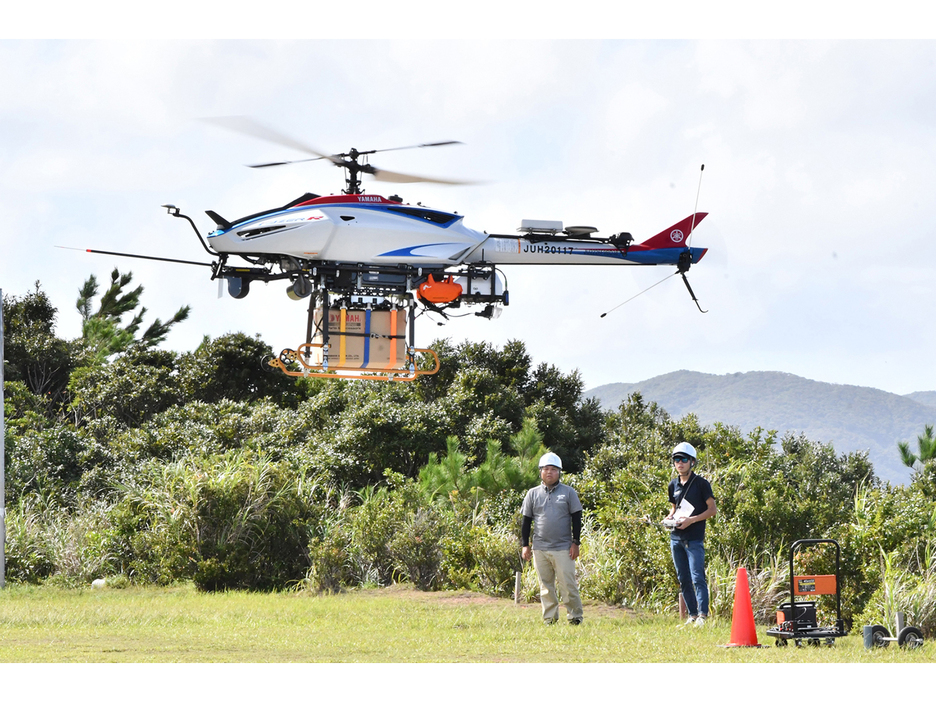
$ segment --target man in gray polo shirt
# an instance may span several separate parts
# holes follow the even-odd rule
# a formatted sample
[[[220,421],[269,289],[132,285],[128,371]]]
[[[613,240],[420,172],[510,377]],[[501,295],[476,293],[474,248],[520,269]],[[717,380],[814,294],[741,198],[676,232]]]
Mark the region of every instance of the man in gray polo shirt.
[[[522,505],[522,558],[528,561],[532,557],[539,581],[544,623],[553,625],[559,617],[559,601],[556,585],[567,611],[567,618],[570,624],[577,625],[583,621],[583,610],[576,578],[574,561],[578,558],[582,521],[582,507],[575,489],[560,483],[561,460],[555,453],[548,453],[541,457],[539,464],[542,484],[528,491]],[[529,543],[532,530],[532,551]]]

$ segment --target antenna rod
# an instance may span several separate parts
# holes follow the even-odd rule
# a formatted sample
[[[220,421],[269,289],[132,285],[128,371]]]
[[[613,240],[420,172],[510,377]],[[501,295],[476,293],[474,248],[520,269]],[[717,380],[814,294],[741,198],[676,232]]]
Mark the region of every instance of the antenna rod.
[[[645,289],[605,312],[600,315],[600,319],[606,317],[609,313],[614,311],[620,307],[653,288],[667,280],[672,276],[668,275],[664,278]]]
[[[58,248],[73,250],[96,254],[135,258],[158,261],[201,266],[212,267],[212,263],[200,262],[144,255],[109,251],[89,249],[85,249],[74,247],[55,245]]]
[[[696,214],[698,210],[698,204],[702,178],[702,174],[704,171],[704,164],[702,164],[700,170],[700,176],[698,185],[697,190],[697,194],[695,202],[689,236],[687,238],[687,248],[689,248],[690,239],[694,231],[695,224]]]

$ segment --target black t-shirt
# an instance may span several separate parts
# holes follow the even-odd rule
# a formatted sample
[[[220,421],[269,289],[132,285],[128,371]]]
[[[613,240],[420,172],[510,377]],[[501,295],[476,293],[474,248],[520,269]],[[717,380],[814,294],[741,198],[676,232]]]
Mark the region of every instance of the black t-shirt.
[[[697,516],[707,510],[707,500],[714,497],[710,483],[704,478],[696,473],[692,473],[686,485],[681,484],[678,476],[671,481],[668,487],[669,501],[675,505],[682,496],[683,504],[688,503],[694,506],[690,516]],[[688,541],[704,539],[706,520],[692,524],[685,529],[672,529],[671,534],[671,539]]]

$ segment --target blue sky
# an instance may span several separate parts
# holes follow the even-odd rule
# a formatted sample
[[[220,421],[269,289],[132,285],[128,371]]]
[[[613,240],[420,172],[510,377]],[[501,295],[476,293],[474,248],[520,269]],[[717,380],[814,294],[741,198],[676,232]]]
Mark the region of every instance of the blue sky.
[[[341,173],[322,162],[256,171],[242,164],[302,155],[212,127],[198,117],[248,114],[324,151],[381,148],[452,138],[465,145],[385,154],[372,162],[387,169],[484,182],[462,187],[365,183],[365,190],[464,214],[467,226],[495,233],[513,233],[525,217],[598,227],[603,235],[629,230],[639,242],[692,212],[704,162],[698,209],[710,213],[692,240],[712,251],[689,275],[706,314],[700,314],[676,276],[602,318],[603,313],[668,275],[670,269],[619,270],[567,267],[507,269],[511,303],[498,320],[464,319],[418,326],[416,342],[523,339],[534,359],[581,371],[587,387],[610,382],[633,382],[682,368],[715,374],[774,369],[828,382],[871,386],[898,393],[936,389],[932,313],[934,228],[928,205],[936,182],[936,44],[926,40],[722,38],[591,40],[520,38],[384,39],[104,39],[89,32],[85,40],[7,39],[0,42],[0,216],[4,223],[0,283],[5,294],[23,295],[37,279],[59,309],[58,332],[69,339],[81,333],[74,300],[89,273],[105,281],[116,264],[144,285],[148,319],[169,317],[182,303],[192,305],[192,317],[172,332],[165,346],[183,351],[230,330],[258,334],[277,351],[303,341],[305,309],[286,298],[284,285],[256,286],[246,300],[221,299],[202,269],[88,255],[56,245],[206,260],[189,226],[164,214],[162,203],[176,204],[208,232],[207,208],[231,219],[286,203],[306,191],[325,194],[342,189]]]

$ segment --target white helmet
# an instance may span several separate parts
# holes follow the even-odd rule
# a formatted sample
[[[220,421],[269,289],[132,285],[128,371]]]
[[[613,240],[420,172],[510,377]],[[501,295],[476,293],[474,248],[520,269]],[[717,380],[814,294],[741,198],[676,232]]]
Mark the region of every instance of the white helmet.
[[[539,467],[541,468],[545,466],[553,466],[561,471],[562,467],[561,459],[554,453],[548,452],[539,459]]]
[[[688,456],[695,461],[697,460],[697,454],[695,449],[689,442],[681,442],[672,450],[672,458],[679,454],[687,455]]]

